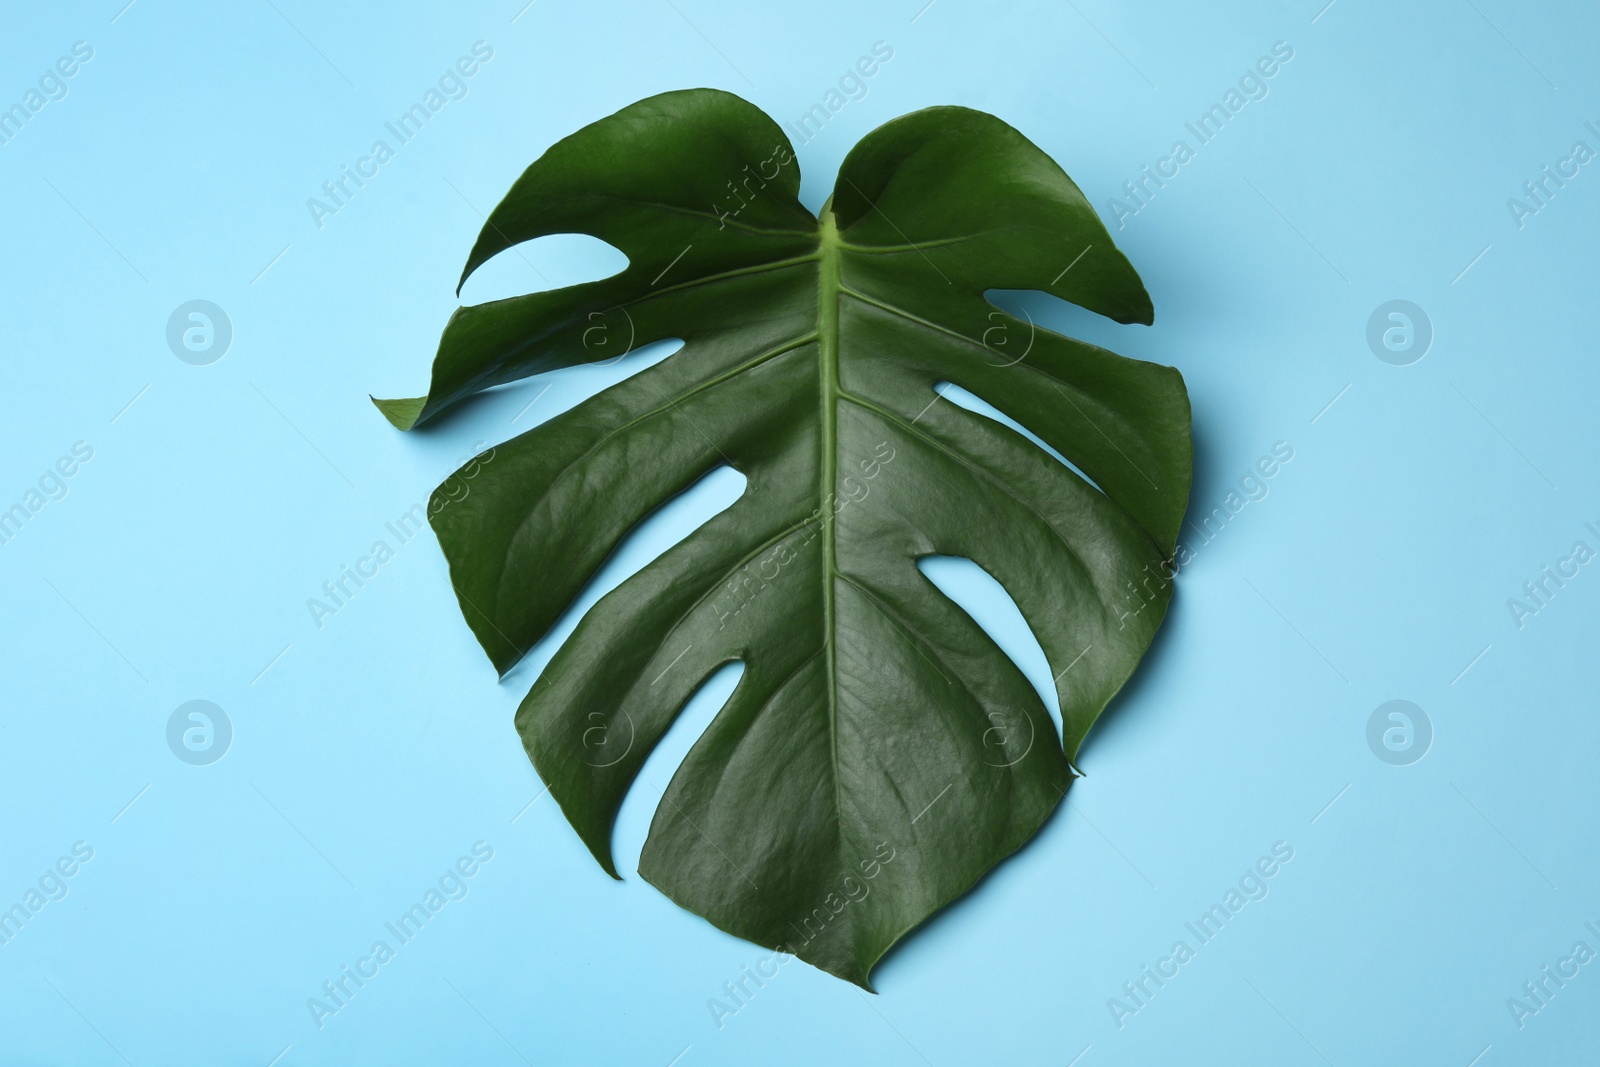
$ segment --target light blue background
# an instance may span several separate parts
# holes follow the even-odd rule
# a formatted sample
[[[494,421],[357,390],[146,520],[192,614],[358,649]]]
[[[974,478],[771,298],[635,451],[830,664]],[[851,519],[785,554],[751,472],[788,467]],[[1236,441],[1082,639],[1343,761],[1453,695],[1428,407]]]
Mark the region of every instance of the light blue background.
[[[1595,641],[1600,569],[1587,567],[1519,631],[1506,602],[1600,521],[1595,428],[1600,163],[1591,163],[1519,230],[1505,202],[1600,121],[1595,6],[1501,0],[990,3],[957,0],[753,5],[714,0],[417,4],[72,0],[8,13],[0,45],[0,104],[9,106],[80,39],[95,56],[1,151],[0,509],[81,439],[95,455],[0,552],[4,750],[0,787],[0,905],[10,905],[78,840],[95,855],[0,953],[0,1063],[13,1064],[679,1063],[1542,1064],[1591,1063],[1600,1044],[1600,963],[1591,963],[1519,1030],[1505,1003],[1600,921]],[[540,787],[510,724],[552,641],[501,685],[462,621],[431,533],[399,547],[384,530],[474,449],[530,427],[661,353],[506,388],[430,435],[395,433],[366,399],[418,393],[481,216],[550,142],[644,95],[699,84],[730,89],[793,122],[880,39],[895,56],[798,156],[816,208],[849,146],[882,121],[928,104],[961,103],[1001,115],[1061,161],[1106,218],[1118,193],[1280,40],[1295,58],[1115,236],[1149,285],[1159,324],[1125,328],[1028,298],[1034,317],[1125,353],[1181,367],[1195,404],[1197,522],[1280,440],[1295,457],[1182,573],[1172,614],[1138,677],[1088,740],[1071,798],[1033,843],[884,962],[875,998],[796,961],[718,1028],[706,1003],[765,954],[679,909],[632,873],[656,797],[716,703],[700,699],[649,763],[617,829],[621,884],[600,872]],[[478,840],[495,858],[321,1030],[305,1005]],[[480,39],[495,57],[320,230],[305,203]],[[1121,1030],[1106,1005],[1279,840],[1295,858]],[[567,238],[497,260],[463,295],[470,302],[606,273],[617,257]],[[179,362],[163,337],[172,309],[197,297],[224,307],[236,333],[226,358],[206,367]],[[1437,335],[1421,362],[1396,368],[1367,349],[1367,316],[1395,297],[1422,305]],[[729,475],[659,516],[602,577],[608,588],[738,493]],[[1395,768],[1367,748],[1368,715],[1395,697],[1420,704],[1436,731],[1425,759]],[[192,698],[223,706],[235,735],[220,763],[190,767],[166,747],[167,717]],[[958,574],[952,587],[1043,682],[1049,672],[1004,598]],[[305,602],[382,538],[397,555],[320,629]]]

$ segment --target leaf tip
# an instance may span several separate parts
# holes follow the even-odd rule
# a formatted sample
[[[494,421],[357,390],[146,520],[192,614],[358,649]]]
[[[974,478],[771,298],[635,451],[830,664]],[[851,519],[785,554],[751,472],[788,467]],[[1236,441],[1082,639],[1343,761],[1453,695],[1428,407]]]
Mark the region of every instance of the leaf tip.
[[[382,399],[375,397],[368,397],[391,424],[403,432],[413,428],[426,402],[427,397],[391,399]]]

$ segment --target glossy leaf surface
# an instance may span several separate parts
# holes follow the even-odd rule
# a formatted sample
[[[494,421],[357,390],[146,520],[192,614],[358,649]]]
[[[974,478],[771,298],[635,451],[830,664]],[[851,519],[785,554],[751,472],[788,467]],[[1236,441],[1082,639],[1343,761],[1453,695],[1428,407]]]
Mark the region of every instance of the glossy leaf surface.
[[[515,723],[534,766],[596,858],[611,874],[613,820],[640,767],[693,693],[724,663],[743,662],[739,684],[673,776],[655,813],[639,872],[674,900],[738,936],[797,955],[859,985],[892,944],[1024,843],[1059,804],[1074,775],[1068,763],[1097,715],[1135,669],[1166,609],[1169,569],[1192,470],[1187,395],[1179,373],[1033,328],[987,302],[987,289],[1039,289],[1125,323],[1152,320],[1145,288],[1075,185],[1047,155],[998,118],[962,108],[930,108],[884,124],[852,150],[819,217],[800,204],[798,167],[783,131],[753,105],[723,92],[696,89],[645,99],[560,141],[526,171],[486,222],[462,278],[500,251],[546,234],[590,233],[626,253],[630,266],[606,280],[459,309],[442,335],[428,397],[376,403],[403,430],[494,384],[616,356],[626,347],[679,337],[682,350],[509,442],[472,470],[471,491],[432,515],[465,618],[502,674],[545,634],[628,533],[660,505],[724,464],[748,478],[742,497],[601,599],[583,618],[523,701]],[[1065,725],[1060,739],[1035,689],[982,629],[918,570],[928,555],[967,557],[993,576],[1014,599],[1049,661]],[[1070,467],[1014,429],[937,396],[951,382],[1003,411],[1070,462]]]

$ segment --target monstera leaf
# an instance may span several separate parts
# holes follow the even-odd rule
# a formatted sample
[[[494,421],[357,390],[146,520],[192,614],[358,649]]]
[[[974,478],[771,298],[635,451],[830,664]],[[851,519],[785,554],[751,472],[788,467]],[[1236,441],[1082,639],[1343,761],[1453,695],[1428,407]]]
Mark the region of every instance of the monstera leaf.
[[[1075,773],[1068,763],[1098,714],[1135,668],[1167,608],[1171,557],[1190,482],[1189,401],[1179,373],[1038,330],[987,303],[986,289],[1040,289],[1122,322],[1151,322],[1152,306],[1139,279],[1068,175],[1017,131],[986,113],[948,106],[916,112],[879,127],[850,152],[819,216],[799,202],[799,170],[785,133],[755,106],[725,92],[694,90],[647,98],[560,141],[528,168],[485,223],[462,276],[518,242],[569,231],[604,239],[628,255],[629,267],[606,280],[459,309],[443,331],[427,397],[374,402],[402,430],[439,416],[470,394],[526,376],[615,357],[623,347],[677,337],[682,350],[496,449],[436,491],[432,519],[466,620],[502,675],[551,627],[623,539],[659,505],[725,464],[747,477],[743,496],[597,602],[550,662],[520,707],[515,725],[537,771],[603,869],[616,876],[610,841],[616,813],[641,766],[695,690],[723,664],[744,664],[738,685],[673,776],[655,812],[639,872],[679,904],[744,939],[786,950],[858,985],[896,941],[1024,843],[1059,804]],[[1060,742],[1038,693],[984,631],[917,568],[931,554],[972,559],[1008,590],[1045,651],[1064,722]],[[1006,425],[938,397],[944,382],[968,390],[1026,427],[1072,466]]]

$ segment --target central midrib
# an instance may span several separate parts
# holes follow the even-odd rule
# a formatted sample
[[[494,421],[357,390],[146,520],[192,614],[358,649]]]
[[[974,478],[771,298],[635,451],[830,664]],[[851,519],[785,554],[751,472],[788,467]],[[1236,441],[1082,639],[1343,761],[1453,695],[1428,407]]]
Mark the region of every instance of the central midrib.
[[[836,477],[837,437],[839,303],[841,285],[839,255],[839,239],[830,199],[819,214],[818,316],[820,436],[819,508],[824,526],[822,539],[823,629],[831,757],[835,787],[835,808],[843,847],[843,817],[838,748],[838,712],[835,607],[835,528],[831,497]]]

